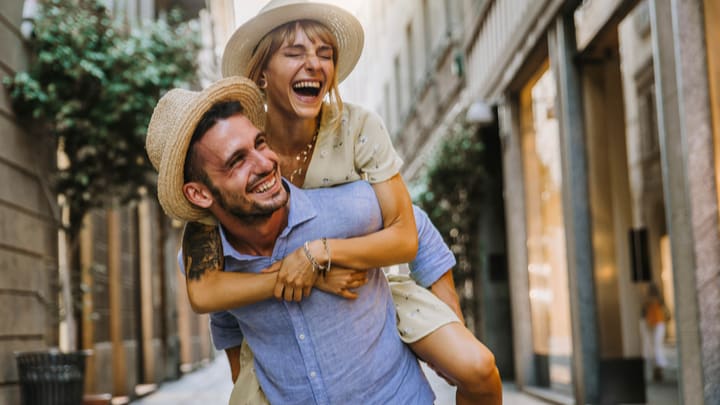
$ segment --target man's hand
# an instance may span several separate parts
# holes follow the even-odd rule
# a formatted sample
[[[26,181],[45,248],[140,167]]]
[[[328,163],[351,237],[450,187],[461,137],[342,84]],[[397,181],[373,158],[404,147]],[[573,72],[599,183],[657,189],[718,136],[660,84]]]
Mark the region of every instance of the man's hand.
[[[353,290],[362,286],[368,282],[367,271],[334,267],[327,273],[325,277],[319,277],[315,283],[315,287],[328,293],[334,294],[347,299],[356,299],[359,295]]]
[[[274,291],[274,296],[278,299],[283,299],[287,301],[294,301],[299,302],[302,298],[310,295],[311,290],[315,283],[319,274],[314,271],[312,263],[308,259],[301,246],[282,260],[277,280]],[[319,254],[313,249],[315,244],[320,244],[319,240],[309,243],[314,258],[319,258]]]

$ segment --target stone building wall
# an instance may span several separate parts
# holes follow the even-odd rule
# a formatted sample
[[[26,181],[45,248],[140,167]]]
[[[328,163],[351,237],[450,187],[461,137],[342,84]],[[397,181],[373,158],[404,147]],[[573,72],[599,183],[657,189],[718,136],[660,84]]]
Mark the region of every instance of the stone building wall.
[[[58,285],[57,256],[57,205],[47,185],[48,174],[55,165],[55,144],[48,136],[28,133],[21,128],[14,115],[5,88],[0,91],[0,360],[0,403],[19,403],[19,394],[15,361],[13,352],[41,349],[57,345],[57,289]],[[25,68],[28,62],[21,31],[23,0],[8,0],[0,2],[0,80]]]

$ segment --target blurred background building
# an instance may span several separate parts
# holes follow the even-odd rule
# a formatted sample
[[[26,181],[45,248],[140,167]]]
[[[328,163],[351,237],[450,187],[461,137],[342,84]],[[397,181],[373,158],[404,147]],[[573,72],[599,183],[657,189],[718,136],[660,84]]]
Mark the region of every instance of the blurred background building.
[[[523,389],[561,403],[663,403],[710,404],[720,401],[720,311],[718,193],[720,118],[719,7],[717,1],[528,0],[396,1],[367,1],[356,11],[368,28],[362,62],[344,84],[344,97],[375,109],[384,118],[405,161],[405,180],[417,181],[454,122],[474,123],[487,147],[502,157],[498,173],[503,185],[480,203],[489,215],[480,222],[483,260],[476,264],[473,288],[458,288],[476,302],[465,309],[475,321],[475,333],[495,351],[502,376],[514,379]],[[651,380],[643,358],[641,305],[650,282],[658,284],[671,313],[663,348],[669,360],[661,382]]]
[[[494,159],[482,163],[494,179],[485,191],[479,224],[480,256],[468,278],[457,283],[470,328],[494,351],[503,379],[515,381],[524,390],[557,403],[720,404],[720,193],[720,6],[716,0],[369,0],[334,2],[357,14],[366,29],[365,48],[358,66],[341,87],[342,99],[366,106],[381,114],[405,163],[403,175],[412,185],[422,181],[427,166],[455,123],[471,124]],[[0,91],[0,303],[0,354],[5,360],[0,376],[0,404],[18,401],[13,352],[62,345],[79,335],[76,347],[94,349],[87,376],[87,391],[132,397],[196,367],[214,355],[207,332],[207,318],[191,313],[175,263],[181,226],[166,219],[152,196],[128,206],[89,215],[80,241],[83,299],[75,335],[57,310],[64,272],[62,214],[45,181],[55,165],[54,142],[38,142],[17,125],[5,93]],[[218,77],[218,59],[235,25],[256,13],[265,1],[196,0],[114,0],[113,11],[131,21],[160,17],[171,5],[179,5],[200,22],[203,34],[199,83],[203,86]],[[663,347],[668,359],[661,381],[654,381],[643,348],[641,306],[650,282],[657,284],[671,313]],[[34,0],[13,0],[0,3],[0,77],[22,71],[27,63],[22,30],[23,13]]]
[[[0,356],[4,360],[0,377],[0,404],[19,404],[18,378],[13,353],[55,347],[65,350],[92,349],[87,365],[85,389],[89,393],[106,393],[115,398],[114,403],[122,403],[153,390],[160,382],[173,379],[204,364],[216,355],[209,338],[207,316],[194,314],[187,301],[183,277],[177,269],[177,254],[182,224],[172,222],[162,212],[154,195],[148,195],[135,203],[107,210],[96,210],[87,216],[77,246],[69,246],[65,233],[60,230],[65,218],[48,184],[56,162],[56,142],[50,134],[32,134],[42,138],[34,138],[17,124],[6,91],[0,91],[0,271],[4,281],[0,282],[0,297],[4,310],[0,311]],[[130,25],[164,17],[171,8],[180,8],[188,18],[199,20],[203,39],[198,80],[201,86],[219,78],[217,56],[234,26],[232,2],[219,0],[115,0],[107,3],[114,17]],[[13,0],[0,3],[0,78],[25,70],[29,59],[25,42],[38,3],[34,0]],[[80,303],[63,297],[63,284],[79,290]],[[69,268],[68,249],[79,251],[78,271]]]

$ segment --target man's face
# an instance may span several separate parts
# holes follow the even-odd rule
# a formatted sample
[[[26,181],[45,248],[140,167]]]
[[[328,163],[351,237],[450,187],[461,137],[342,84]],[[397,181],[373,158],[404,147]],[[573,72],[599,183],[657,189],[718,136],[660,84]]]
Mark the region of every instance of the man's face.
[[[214,201],[209,208],[219,219],[224,214],[230,214],[246,222],[267,217],[288,203],[288,193],[282,184],[276,154],[268,147],[265,134],[255,127],[244,115],[236,114],[226,119],[217,121],[195,145],[195,150],[209,181],[206,185],[212,194]]]

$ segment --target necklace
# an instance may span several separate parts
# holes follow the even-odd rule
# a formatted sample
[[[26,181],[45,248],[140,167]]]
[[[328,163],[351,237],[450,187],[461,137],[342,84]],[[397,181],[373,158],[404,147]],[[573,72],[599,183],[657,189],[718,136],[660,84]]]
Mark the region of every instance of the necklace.
[[[318,119],[315,132],[310,142],[296,155],[295,160],[299,162],[299,167],[292,171],[290,175],[290,182],[295,184],[294,180],[296,176],[302,176],[308,160],[312,155],[313,150],[318,136],[320,124]]]

